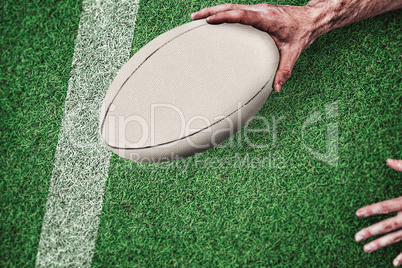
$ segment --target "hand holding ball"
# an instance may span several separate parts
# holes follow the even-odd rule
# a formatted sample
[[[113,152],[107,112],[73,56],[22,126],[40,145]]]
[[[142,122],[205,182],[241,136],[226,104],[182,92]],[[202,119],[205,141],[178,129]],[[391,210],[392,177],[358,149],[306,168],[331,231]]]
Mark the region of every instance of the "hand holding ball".
[[[239,24],[228,24],[210,25],[204,20],[198,20],[175,28],[157,37],[141,49],[122,67],[106,94],[100,117],[100,133],[108,148],[120,156],[136,161],[159,162],[190,156],[217,145],[241,129],[248,120],[254,116],[263,105],[272,90],[272,85],[279,60],[279,53],[275,43],[269,35],[252,27]]]

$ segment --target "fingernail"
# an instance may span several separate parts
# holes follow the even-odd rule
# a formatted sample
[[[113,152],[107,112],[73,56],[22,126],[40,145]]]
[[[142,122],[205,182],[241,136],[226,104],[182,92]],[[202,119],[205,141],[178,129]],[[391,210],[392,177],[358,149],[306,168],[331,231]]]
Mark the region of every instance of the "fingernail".
[[[358,209],[356,213],[358,217],[364,217],[365,215],[365,211],[361,209],[359,209],[359,211]]]
[[[399,261],[397,257],[393,262],[394,267],[395,266],[398,266],[402,264],[402,263],[400,260]]]
[[[215,15],[213,15],[209,17],[205,20],[209,21],[215,17]]]
[[[283,84],[283,82],[280,82],[276,84],[276,92],[280,92],[281,88]]]
[[[358,234],[357,234],[355,238],[357,242],[358,242],[362,241],[364,237],[362,236],[364,235]]]
[[[191,19],[193,19],[195,14],[195,12],[190,15],[191,17]]]
[[[364,247],[364,251],[366,251],[368,253],[372,252],[374,249],[375,248],[371,245],[365,245]]]

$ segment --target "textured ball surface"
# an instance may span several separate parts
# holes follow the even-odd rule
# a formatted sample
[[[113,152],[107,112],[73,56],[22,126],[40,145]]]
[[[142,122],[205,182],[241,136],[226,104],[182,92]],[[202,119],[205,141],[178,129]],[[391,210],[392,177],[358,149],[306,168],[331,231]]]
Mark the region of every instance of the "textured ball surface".
[[[273,40],[268,34],[249,26],[238,24],[228,24],[210,25],[204,20],[191,22],[175,28],[159,36],[138,51],[121,69],[107,92],[100,115],[100,133],[106,145],[119,156],[136,161],[151,162],[168,161],[193,155],[215,146],[231,136],[243,127],[258,111],[263,105],[272,90],[272,85],[279,60],[279,52]]]

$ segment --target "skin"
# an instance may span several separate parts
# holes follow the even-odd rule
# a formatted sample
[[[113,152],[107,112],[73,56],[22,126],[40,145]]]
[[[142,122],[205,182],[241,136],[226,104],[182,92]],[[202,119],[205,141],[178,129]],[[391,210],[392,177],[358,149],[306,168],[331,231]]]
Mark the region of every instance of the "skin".
[[[382,234],[386,234],[385,235],[366,244],[363,248],[365,252],[369,253],[402,240],[402,195],[401,197],[385,201],[360,208],[356,212],[357,217],[366,217],[381,214],[386,214],[394,212],[397,212],[397,215],[370,226],[359,231],[355,236],[356,241],[359,242],[371,237]],[[398,171],[402,172],[402,160],[387,159],[387,164],[392,168]],[[402,265],[402,252],[394,259],[393,263],[396,267]]]
[[[316,38],[330,31],[372,16],[402,8],[402,0],[312,0],[305,6],[272,5],[268,4],[247,5],[227,4],[210,7],[205,8],[192,14],[191,18],[195,20],[203,18],[207,18],[207,22],[213,24],[228,22],[229,23],[240,23],[252,26],[268,33],[275,41],[279,49],[281,56],[280,63],[275,78],[273,87],[276,92],[280,91],[285,81],[289,79],[293,68],[302,51],[309,47]]]
[[[207,22],[212,24],[227,23],[240,23],[252,26],[269,34],[274,39],[281,55],[280,63],[275,78],[273,87],[276,92],[280,91],[285,81],[289,79],[293,68],[302,51],[309,47],[316,38],[330,31],[379,14],[402,8],[402,0],[313,0],[304,6],[272,5],[266,4],[248,5],[226,4],[205,8],[190,15],[193,20],[206,18]],[[397,212],[396,216],[385,220],[359,231],[355,237],[358,242],[376,235],[385,234],[385,235],[365,245],[364,251],[371,252],[402,240],[402,197],[400,197],[364,207],[356,211],[357,217],[367,217],[373,215]],[[388,159],[387,162],[389,166],[398,171],[402,171],[402,160],[396,160]],[[402,265],[402,253],[395,258],[393,263],[396,267]]]

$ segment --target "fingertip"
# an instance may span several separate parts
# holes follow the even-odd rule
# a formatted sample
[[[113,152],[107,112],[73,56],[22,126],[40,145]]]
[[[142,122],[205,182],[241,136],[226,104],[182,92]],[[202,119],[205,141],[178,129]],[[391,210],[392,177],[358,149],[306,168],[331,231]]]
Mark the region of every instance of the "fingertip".
[[[402,160],[388,159],[387,158],[387,163],[389,167],[393,168],[393,169],[398,171],[402,171]]]
[[[393,261],[393,265],[396,267],[401,265],[402,263],[402,253],[398,255]]]
[[[361,234],[357,233],[355,236],[355,240],[358,242],[362,241],[363,240],[363,236]]]
[[[200,11],[195,11],[197,12],[193,12],[190,16],[192,20],[197,20],[201,18],[200,15],[201,14]]]
[[[283,85],[283,82],[281,81],[275,84],[277,85],[274,86],[274,90],[277,92],[281,92],[280,91]]]
[[[391,167],[393,167],[396,163],[397,165],[397,160],[388,158],[387,160],[387,164]]]
[[[374,251],[375,249],[374,245],[370,244],[366,244],[363,248],[363,249],[366,253],[370,253]]]
[[[364,217],[366,215],[365,210],[361,209],[360,209],[356,211],[356,215],[359,217]]]
[[[206,21],[210,23],[211,22],[213,22],[213,20],[215,17],[215,15],[213,15],[208,17],[207,17]]]

